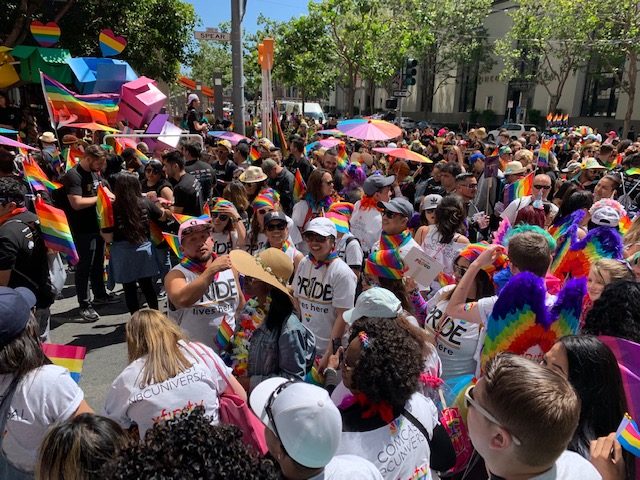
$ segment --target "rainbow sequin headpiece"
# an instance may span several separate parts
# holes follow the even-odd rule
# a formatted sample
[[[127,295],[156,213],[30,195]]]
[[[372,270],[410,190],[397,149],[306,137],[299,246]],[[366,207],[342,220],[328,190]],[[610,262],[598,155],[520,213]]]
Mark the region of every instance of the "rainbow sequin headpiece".
[[[275,204],[279,202],[280,195],[274,189],[270,188],[263,188],[258,194],[255,198],[252,203],[253,210],[267,207],[271,207],[269,208],[275,209]]]

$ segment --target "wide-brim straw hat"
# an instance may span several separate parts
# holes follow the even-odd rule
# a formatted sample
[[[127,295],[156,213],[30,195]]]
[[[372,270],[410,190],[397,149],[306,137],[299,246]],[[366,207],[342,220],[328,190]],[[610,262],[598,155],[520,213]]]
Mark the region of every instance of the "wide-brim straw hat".
[[[278,289],[292,298],[291,293],[287,285],[288,281],[292,275],[294,268],[292,260],[281,249],[271,248],[267,248],[254,257],[247,252],[242,250],[232,250],[229,255],[233,266],[240,274],[251,277],[270,285]]]
[[[257,166],[250,166],[240,175],[239,180],[244,183],[255,183],[263,181],[268,178],[261,168]]]

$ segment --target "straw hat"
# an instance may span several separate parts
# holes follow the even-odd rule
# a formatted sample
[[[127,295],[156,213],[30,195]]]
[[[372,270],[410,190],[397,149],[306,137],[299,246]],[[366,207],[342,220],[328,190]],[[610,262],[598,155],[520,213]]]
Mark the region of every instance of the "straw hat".
[[[239,180],[245,183],[255,183],[263,181],[268,178],[261,168],[257,166],[250,166],[240,175]]]
[[[51,132],[44,132],[39,138],[39,140],[43,143],[49,143],[49,144],[58,142],[57,141],[55,135]]]
[[[481,127],[477,129],[476,128],[474,134],[477,138],[482,139],[486,138],[487,137],[487,133],[485,127]]]
[[[293,263],[286,253],[279,249],[273,248],[267,248],[254,257],[242,250],[232,250],[229,255],[233,266],[240,274],[251,277],[268,284],[291,297],[291,294],[287,285],[288,280],[292,276],[294,268]]]

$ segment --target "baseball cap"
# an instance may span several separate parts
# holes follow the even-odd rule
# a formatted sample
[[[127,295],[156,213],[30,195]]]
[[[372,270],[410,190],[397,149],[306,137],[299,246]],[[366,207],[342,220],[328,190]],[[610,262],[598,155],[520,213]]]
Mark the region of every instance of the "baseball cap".
[[[350,326],[357,320],[364,317],[377,318],[396,318],[402,311],[402,306],[400,301],[395,294],[388,290],[380,287],[372,287],[360,294],[357,299],[354,308],[347,310],[343,313],[343,320]]]
[[[190,93],[187,100],[187,104],[191,104],[194,100],[200,100],[197,94],[193,93]]]
[[[471,165],[477,161],[478,160],[483,160],[486,158],[485,155],[479,152],[476,152],[469,156],[469,164]]]
[[[194,217],[182,223],[179,228],[178,233],[179,241],[182,242],[184,236],[193,233],[197,231],[208,230],[212,229],[212,225],[210,221],[207,217]]]
[[[438,206],[441,201],[443,197],[437,194],[431,194],[424,197],[421,203],[420,208],[421,211],[426,210],[433,210]]]
[[[388,202],[378,202],[378,206],[394,213],[398,213],[410,219],[414,212],[412,204],[408,200],[403,197],[397,197],[392,199]]]
[[[277,436],[289,457],[306,468],[320,468],[326,466],[335,455],[340,443],[342,427],[341,414],[325,389],[308,383],[291,381],[281,377],[274,377],[266,380],[257,385],[250,395],[249,403],[253,411],[267,428]]]
[[[369,196],[373,196],[376,192],[388,186],[392,185],[395,181],[395,176],[391,175],[386,177],[382,175],[375,174],[368,177],[365,181],[363,185],[363,190],[365,194]]]
[[[287,218],[285,214],[283,212],[273,210],[275,211],[268,212],[264,217],[263,222],[265,226],[272,222],[273,221],[282,221],[287,222]]]
[[[232,149],[232,145],[228,140],[224,139],[223,140],[219,140],[217,143],[217,147],[224,147],[227,151],[231,153],[233,148]]]
[[[566,166],[565,168],[560,171],[563,173],[568,173],[572,172],[581,168],[581,162],[577,161],[570,161]]]
[[[309,222],[306,227],[304,233],[311,232],[316,233],[324,237],[330,236],[337,237],[337,230],[332,220],[328,218],[324,217],[317,217]]]
[[[513,152],[509,146],[504,146],[499,148],[499,155],[510,154]]]
[[[261,167],[264,173],[269,174],[271,170],[277,166],[277,162],[275,160],[271,159],[267,159],[262,162],[262,163]]]
[[[15,289],[7,287],[0,287],[0,347],[4,347],[10,343],[22,333],[26,327],[31,314],[31,309],[36,305],[36,299],[34,293],[30,290],[24,287],[18,287]]]
[[[268,150],[275,148],[275,145],[267,138],[260,138],[257,143],[260,146]]]
[[[619,223],[620,219],[620,215],[613,207],[605,206],[594,211],[591,215],[591,222],[599,226],[617,227]]]

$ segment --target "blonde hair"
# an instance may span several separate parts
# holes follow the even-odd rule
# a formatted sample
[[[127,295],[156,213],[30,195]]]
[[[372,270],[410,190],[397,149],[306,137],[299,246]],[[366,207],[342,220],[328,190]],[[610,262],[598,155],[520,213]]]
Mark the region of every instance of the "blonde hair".
[[[596,262],[591,267],[595,274],[599,276],[604,285],[620,280],[634,280],[635,278],[630,266],[623,261],[611,259],[601,259]],[[605,279],[605,274],[607,275],[608,279]]]
[[[637,243],[640,243],[640,215],[632,222],[631,226],[623,238],[623,242],[626,248],[632,246]]]
[[[126,336],[128,351],[128,358],[130,363],[146,355],[147,357],[141,373],[140,382],[141,387],[156,383],[160,383],[179,374],[192,366],[183,353],[178,342],[186,338],[178,326],[159,311],[150,309],[143,309],[134,313],[126,326]]]
[[[514,161],[518,161],[521,162],[524,167],[525,167],[533,162],[533,154],[534,153],[529,150],[525,149],[520,149],[522,150],[517,151],[514,156]]]

